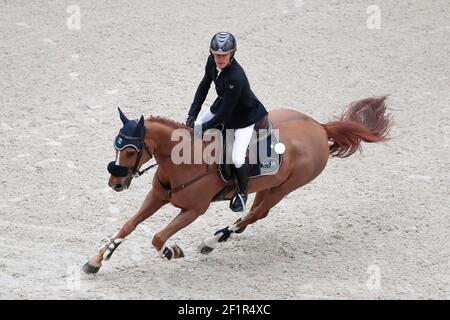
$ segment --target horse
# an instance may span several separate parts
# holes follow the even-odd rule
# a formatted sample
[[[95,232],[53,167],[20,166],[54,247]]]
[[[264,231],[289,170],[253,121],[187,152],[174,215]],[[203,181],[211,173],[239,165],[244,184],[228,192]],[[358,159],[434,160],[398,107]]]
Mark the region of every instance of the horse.
[[[219,163],[208,164],[202,158],[200,163],[174,163],[170,153],[177,143],[170,138],[175,129],[186,129],[190,135],[195,136],[193,130],[185,125],[163,117],[153,116],[147,119],[131,120],[119,109],[123,127],[116,138],[116,160],[108,166],[111,175],[108,182],[109,187],[118,192],[128,189],[133,179],[149,169],[141,170],[142,166],[151,159],[157,160],[157,168],[153,176],[152,186],[137,213],[128,220],[113,237],[108,240],[81,268],[87,273],[98,273],[103,261],[109,260],[116,249],[139,224],[150,217],[162,207],[169,203],[180,209],[179,214],[164,228],[155,234],[151,243],[162,258],[168,260],[184,257],[184,253],[178,245],[167,246],[167,241],[177,232],[189,225],[206,212],[212,201],[221,193],[225,193],[224,199],[231,198],[235,190],[226,188],[228,184],[219,173]],[[199,246],[200,253],[205,254],[211,253],[218,243],[226,241],[232,233],[241,233],[249,225],[266,217],[271,209],[288,194],[310,182],[322,172],[330,157],[346,158],[361,149],[362,141],[369,143],[383,142],[389,139],[388,134],[392,125],[392,118],[386,111],[386,96],[368,98],[350,103],[338,118],[323,124],[300,112],[290,109],[278,109],[269,112],[268,116],[274,127],[279,130],[279,136],[285,147],[282,164],[276,174],[263,176],[249,180],[248,193],[256,193],[251,209],[244,216],[225,228],[219,230]]]

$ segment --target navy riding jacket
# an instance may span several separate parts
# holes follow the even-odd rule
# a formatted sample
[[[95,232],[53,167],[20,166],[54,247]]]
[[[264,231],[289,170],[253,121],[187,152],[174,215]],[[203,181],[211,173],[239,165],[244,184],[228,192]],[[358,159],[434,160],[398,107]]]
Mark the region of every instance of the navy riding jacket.
[[[211,82],[214,81],[216,90],[218,96],[211,107],[211,111],[215,116],[210,120],[202,125],[202,130],[206,130],[212,128],[221,123],[227,128],[234,129],[247,127],[257,122],[267,115],[266,109],[251,90],[247,77],[243,69],[237,61],[233,58],[230,64],[222,70],[217,78],[218,72],[212,54],[208,58],[204,76],[198,87],[192,104],[188,114],[197,117],[202,105],[205,100],[209,90]]]

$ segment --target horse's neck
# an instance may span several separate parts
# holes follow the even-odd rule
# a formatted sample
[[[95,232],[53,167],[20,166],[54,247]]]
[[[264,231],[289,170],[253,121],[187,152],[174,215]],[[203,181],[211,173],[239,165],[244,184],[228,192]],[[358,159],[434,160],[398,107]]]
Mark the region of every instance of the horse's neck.
[[[190,159],[183,158],[187,161],[181,161],[185,164],[205,164],[203,157],[203,153],[217,148],[217,136],[215,139],[206,142],[198,139],[194,139],[192,132],[187,127],[183,127],[170,123],[170,120],[158,119],[152,119],[150,123],[146,123],[147,133],[146,139],[152,140],[155,150],[155,156],[157,157],[166,159],[171,157],[173,150],[177,156],[178,154],[178,148],[182,148],[187,147],[186,151],[191,150]],[[217,155],[221,154],[222,149],[214,151]],[[181,131],[174,134],[174,130],[183,130]],[[175,163],[180,163],[180,161],[176,159]],[[177,150],[172,149],[177,145]]]
[[[155,121],[150,123],[147,127],[147,138],[151,141],[151,145],[153,146],[155,154],[153,155],[157,158],[167,158],[171,156],[171,151],[173,147],[176,142],[172,141],[171,140],[172,129],[165,125]]]
[[[161,182],[177,185],[184,183],[193,177],[194,177],[206,170],[206,165],[202,156],[201,155],[200,160],[198,163],[194,158],[194,143],[192,137],[191,148],[191,158],[186,162],[175,164],[172,158],[172,151],[175,146],[181,142],[178,140],[172,141],[171,139],[173,131],[177,129],[163,123],[155,122],[151,122],[147,131],[148,132],[147,137],[148,140],[155,150],[153,155],[159,164],[159,167],[162,172],[161,178],[165,181]]]

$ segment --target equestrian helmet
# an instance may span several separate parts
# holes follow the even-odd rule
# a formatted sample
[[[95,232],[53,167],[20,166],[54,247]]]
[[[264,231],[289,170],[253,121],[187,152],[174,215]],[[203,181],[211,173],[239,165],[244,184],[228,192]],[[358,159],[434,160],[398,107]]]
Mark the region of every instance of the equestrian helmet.
[[[219,32],[215,34],[211,40],[210,47],[210,52],[214,54],[226,54],[230,52],[235,52],[237,48],[237,45],[235,37],[230,33],[228,32]]]

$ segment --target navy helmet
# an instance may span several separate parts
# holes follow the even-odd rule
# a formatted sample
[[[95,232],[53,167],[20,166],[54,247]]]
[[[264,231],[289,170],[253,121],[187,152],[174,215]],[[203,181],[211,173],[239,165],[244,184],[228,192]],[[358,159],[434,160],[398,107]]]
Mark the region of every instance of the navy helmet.
[[[237,49],[237,45],[235,37],[230,33],[228,32],[219,32],[215,34],[211,40],[210,47],[210,52],[216,54],[224,54],[232,52],[233,54]]]

